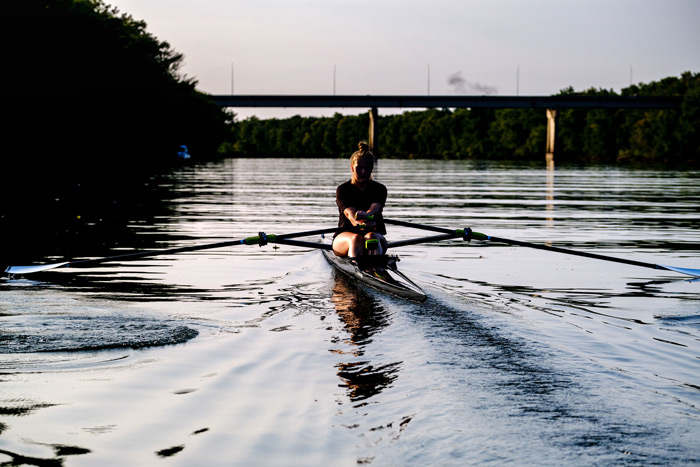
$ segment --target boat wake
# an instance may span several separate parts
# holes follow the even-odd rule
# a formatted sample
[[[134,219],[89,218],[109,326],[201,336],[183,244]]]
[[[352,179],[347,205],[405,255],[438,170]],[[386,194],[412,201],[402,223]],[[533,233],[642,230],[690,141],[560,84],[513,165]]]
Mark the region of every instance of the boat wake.
[[[1,315],[3,331],[0,335],[0,356],[14,356],[0,361],[3,370],[22,370],[22,362],[26,361],[30,368],[34,368],[36,363],[31,359],[20,358],[17,354],[45,354],[36,358],[38,362],[58,361],[63,362],[66,357],[48,357],[46,353],[74,353],[115,349],[136,349],[184,343],[200,333],[181,319],[168,318],[147,312],[131,305],[116,305],[111,301],[79,297],[49,286],[44,288],[32,287],[30,291],[15,289],[5,289],[0,299],[0,309],[8,310]],[[67,360],[80,361],[82,357],[74,356]],[[32,301],[26,301],[28,292],[32,297]],[[111,360],[114,356],[105,356],[105,360]],[[23,306],[17,306],[17,302],[23,302]]]

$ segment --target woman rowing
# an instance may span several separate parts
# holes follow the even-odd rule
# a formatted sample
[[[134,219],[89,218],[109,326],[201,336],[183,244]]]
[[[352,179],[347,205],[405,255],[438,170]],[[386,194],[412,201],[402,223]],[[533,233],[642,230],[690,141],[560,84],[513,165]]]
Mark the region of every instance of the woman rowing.
[[[332,246],[336,256],[347,256],[355,258],[368,254],[383,254],[388,246],[384,237],[386,231],[382,216],[382,212],[387,198],[387,190],[385,186],[371,179],[375,158],[366,141],[362,141],[358,145],[359,149],[351,155],[351,163],[352,179],[338,186],[336,193],[336,201],[339,211],[339,221],[338,226],[341,230],[335,235]],[[375,240],[371,244],[376,245],[376,249],[366,249],[366,240]]]

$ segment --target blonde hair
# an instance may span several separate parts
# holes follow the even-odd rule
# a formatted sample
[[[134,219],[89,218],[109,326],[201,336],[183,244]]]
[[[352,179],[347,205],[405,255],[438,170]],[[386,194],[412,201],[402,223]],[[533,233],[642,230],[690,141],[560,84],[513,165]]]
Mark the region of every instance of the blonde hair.
[[[367,157],[371,158],[373,166],[376,162],[376,159],[374,155],[371,151],[368,142],[363,140],[358,143],[358,150],[353,153],[350,160],[352,165],[353,165],[360,160]]]

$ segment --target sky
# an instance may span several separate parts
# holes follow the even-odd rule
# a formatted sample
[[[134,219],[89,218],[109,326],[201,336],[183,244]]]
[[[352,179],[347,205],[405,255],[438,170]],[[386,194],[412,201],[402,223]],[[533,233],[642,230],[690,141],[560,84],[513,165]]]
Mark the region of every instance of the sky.
[[[687,71],[700,72],[700,0],[268,0],[103,0],[147,25],[147,31],[185,56],[181,73],[198,81],[197,89],[210,94],[270,94],[379,95],[383,94],[438,95],[552,95],[570,86],[579,91],[594,87],[618,91],[632,83],[647,83]],[[263,118],[299,115],[329,115],[336,111],[346,114],[363,112],[367,109],[257,109],[235,109],[240,119],[254,114]]]

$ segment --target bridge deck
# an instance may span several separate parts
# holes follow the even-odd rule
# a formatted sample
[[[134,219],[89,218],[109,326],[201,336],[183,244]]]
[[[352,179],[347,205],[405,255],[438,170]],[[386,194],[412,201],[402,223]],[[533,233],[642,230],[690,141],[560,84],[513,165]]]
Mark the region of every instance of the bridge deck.
[[[213,95],[209,98],[221,107],[272,107],[283,108],[287,107],[342,108],[356,107],[373,108],[519,108],[546,109],[581,108],[593,109],[597,108],[620,109],[674,109],[680,107],[682,98],[678,97],[604,96],[440,96],[382,95],[344,95],[340,96],[326,95]]]

